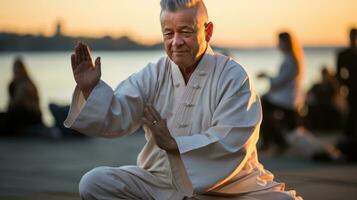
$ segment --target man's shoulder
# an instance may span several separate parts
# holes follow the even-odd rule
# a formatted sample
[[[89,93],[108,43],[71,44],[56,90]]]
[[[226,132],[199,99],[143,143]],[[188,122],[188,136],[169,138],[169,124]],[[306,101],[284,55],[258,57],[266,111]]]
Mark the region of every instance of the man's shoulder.
[[[163,57],[159,57],[156,61],[148,62],[144,68],[143,67],[142,71],[147,72],[153,73],[154,74],[158,74],[164,71],[169,65],[170,60],[169,60],[167,56],[161,56]]]
[[[233,96],[238,95],[239,91],[249,91],[254,93],[254,88],[248,74],[244,68],[239,62],[232,58],[222,55],[217,55],[217,68],[214,76],[218,77],[217,78],[217,91],[220,97],[227,96]],[[219,64],[221,59],[227,60],[221,65]]]
[[[247,78],[248,76],[247,72],[246,71],[242,65],[237,61],[230,57],[224,56],[226,55],[216,54],[217,58],[217,64],[218,70],[222,73],[220,73],[222,77],[220,77],[227,80],[232,79],[238,79]]]
[[[149,79],[155,81],[156,81],[165,74],[168,68],[169,64],[169,60],[166,56],[162,56],[156,60],[148,62],[145,66],[142,67],[142,69],[134,73],[130,76],[129,75],[128,79],[138,79],[142,80],[145,79]]]
[[[147,65],[147,67],[152,68],[161,68],[166,66],[166,64],[167,66],[169,62],[169,58],[166,56],[162,56],[160,57],[155,61],[149,62]]]

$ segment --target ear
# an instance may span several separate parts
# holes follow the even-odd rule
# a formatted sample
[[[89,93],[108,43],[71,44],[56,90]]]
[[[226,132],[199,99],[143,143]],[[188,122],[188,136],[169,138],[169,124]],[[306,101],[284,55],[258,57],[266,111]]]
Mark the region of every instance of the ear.
[[[212,36],[213,32],[213,30],[214,26],[212,22],[208,22],[206,25],[205,30],[205,38],[206,42],[209,42]]]

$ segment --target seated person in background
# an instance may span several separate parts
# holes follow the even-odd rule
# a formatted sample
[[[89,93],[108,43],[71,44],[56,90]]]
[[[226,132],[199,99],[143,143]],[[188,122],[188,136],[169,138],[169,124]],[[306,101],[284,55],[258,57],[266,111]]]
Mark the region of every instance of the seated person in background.
[[[267,94],[264,95],[262,99],[263,117],[262,125],[261,129],[263,138],[263,149],[277,150],[277,153],[280,153],[289,147],[284,135],[285,132],[293,130],[298,127],[298,111],[301,107],[303,98],[302,91],[302,80],[304,68],[302,48],[290,34],[286,32],[281,32],[278,37],[278,47],[284,58],[280,66],[278,74],[274,77],[270,77],[265,72],[258,74],[258,78],[265,78],[269,80],[270,84],[270,88]]]
[[[313,85],[311,89],[307,92],[306,105],[308,109],[308,113],[304,120],[307,128],[312,129],[325,129],[323,130],[341,128],[344,117],[346,113],[346,103],[344,98],[340,95],[339,90],[339,85],[337,80],[333,74],[324,66],[321,71],[321,81]]]
[[[262,100],[263,116],[262,127],[263,145],[263,149],[268,150],[272,153],[285,154],[296,157],[307,159],[313,159],[321,161],[337,161],[341,160],[340,153],[333,145],[324,143],[317,138],[308,130],[303,126],[298,112],[302,108],[304,101],[304,97],[302,87],[304,69],[303,60],[303,52],[301,47],[293,37],[288,33],[284,32],[279,34],[279,48],[285,59],[280,66],[279,73],[274,77],[267,76],[264,72],[258,75],[259,78],[267,78],[270,82],[270,89],[267,94],[263,96]]]
[[[42,119],[42,113],[40,107],[40,102],[37,88],[31,79],[28,74],[25,66],[21,58],[16,58],[13,67],[13,78],[9,85],[9,102],[7,108],[7,112],[2,114],[1,125],[1,131],[3,131],[2,135],[13,136],[23,135],[26,132],[33,132],[29,130],[36,129],[40,127],[44,127]]]

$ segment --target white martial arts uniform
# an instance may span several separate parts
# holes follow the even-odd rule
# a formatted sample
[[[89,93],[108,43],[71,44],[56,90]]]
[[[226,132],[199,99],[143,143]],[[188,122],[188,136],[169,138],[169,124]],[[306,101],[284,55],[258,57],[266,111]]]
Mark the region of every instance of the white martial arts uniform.
[[[259,135],[259,128],[262,116],[259,97],[255,93],[247,74],[239,64],[227,57],[215,54],[209,47],[186,85],[178,66],[167,57],[160,58],[157,63],[150,63],[144,69],[125,80],[114,91],[102,81],[97,84],[86,101],[78,88],[75,89],[69,115],[64,124],[89,136],[112,137],[130,134],[142,126],[141,119],[144,107],[149,103],[155,107],[163,118],[167,119],[167,127],[177,143],[179,151],[177,154],[169,153],[157,147],[151,136],[150,130],[144,127],[147,142],[138,156],[137,166],[126,166],[117,168],[103,167],[94,169],[83,176],[80,185],[80,192],[83,199],[182,199],[186,197],[194,199],[258,199],[262,198],[271,199],[296,199],[294,191],[284,192],[284,185],[273,181],[273,175],[264,169],[258,160],[256,146]]]

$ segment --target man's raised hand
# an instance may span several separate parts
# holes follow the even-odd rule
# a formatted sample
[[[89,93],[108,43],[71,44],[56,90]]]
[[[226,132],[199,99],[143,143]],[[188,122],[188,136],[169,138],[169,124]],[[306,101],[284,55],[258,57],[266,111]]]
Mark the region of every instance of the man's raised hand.
[[[82,92],[85,98],[87,99],[94,87],[96,86],[100,79],[101,75],[101,64],[100,57],[97,57],[94,64],[91,56],[89,47],[85,44],[84,44],[80,42],[75,46],[74,54],[71,55],[71,61],[72,69],[75,81],[76,81],[77,85]]]

